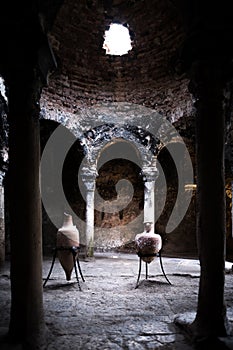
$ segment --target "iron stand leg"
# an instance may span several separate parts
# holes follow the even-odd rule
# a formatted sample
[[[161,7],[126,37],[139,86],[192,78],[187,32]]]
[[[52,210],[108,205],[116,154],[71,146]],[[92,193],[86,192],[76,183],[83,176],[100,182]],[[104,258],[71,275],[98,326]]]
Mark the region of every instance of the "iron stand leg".
[[[140,256],[139,263],[139,269],[137,281],[135,288],[135,289],[138,288],[139,284],[139,281],[141,273],[141,258]]]
[[[54,248],[54,251],[52,263],[47,277],[44,282],[43,286],[44,288],[46,284],[49,279],[50,276],[52,272],[53,268],[57,253],[57,248]]]
[[[161,249],[159,252],[159,256],[161,269],[165,278],[170,285],[171,285],[171,283],[167,277],[166,275],[163,267],[162,260]]]
[[[145,265],[146,263],[146,279],[148,279],[148,263],[146,261]]]
[[[79,261],[79,258],[77,258],[77,263],[79,271],[81,277],[83,282],[85,282],[85,280],[82,273]]]
[[[73,257],[73,261],[75,272],[76,277],[79,289],[81,292],[81,287],[79,281],[77,269],[75,255],[76,257],[76,250],[73,246],[71,249],[71,250]]]
[[[83,282],[85,282],[81,269],[79,261],[79,260],[78,256],[77,259],[75,258],[78,250],[78,247],[55,247],[54,250],[53,258],[52,262],[48,275],[45,280],[43,284],[43,286],[44,288],[46,284],[49,279],[53,269],[58,250],[68,250],[72,253],[73,259],[73,263],[76,277],[79,288],[81,291],[81,287],[79,281],[77,267],[78,266],[79,271]],[[77,262],[77,265],[76,264]]]
[[[163,267],[161,251],[160,249],[159,253],[155,254],[146,254],[148,255],[144,254],[143,256],[159,256],[160,264],[162,272],[167,282],[171,285],[172,285],[172,284],[167,277]],[[138,288],[139,284],[140,277],[141,273],[141,265],[142,259],[141,255],[138,254],[139,258],[140,258],[139,263],[139,269],[137,281],[135,289]],[[146,279],[148,279],[148,264],[149,263],[145,262],[146,266]]]

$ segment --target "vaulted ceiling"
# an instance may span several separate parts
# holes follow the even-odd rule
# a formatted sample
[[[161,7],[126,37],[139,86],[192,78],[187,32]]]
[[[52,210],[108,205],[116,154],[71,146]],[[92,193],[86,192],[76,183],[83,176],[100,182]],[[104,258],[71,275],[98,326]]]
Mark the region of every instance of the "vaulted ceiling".
[[[129,102],[144,105],[155,109],[172,120],[192,113],[192,103],[186,80],[184,76],[177,75],[176,68],[176,59],[185,35],[180,16],[176,7],[170,0],[160,1],[115,1],[65,1],[60,10],[49,33],[50,40],[57,63],[57,70],[50,76],[49,85],[43,96],[49,106],[57,106],[68,110],[74,113],[80,108],[104,102]],[[121,56],[107,55],[103,48],[104,32],[112,22],[121,23],[128,26],[131,36],[133,48],[128,54]]]
[[[6,78],[10,75],[11,79],[20,72],[26,67],[31,66],[39,59],[42,70],[47,57],[55,55],[56,67],[51,63],[52,74],[42,92],[41,105],[49,110],[56,108],[73,113],[88,106],[95,106],[107,102],[129,102],[152,108],[174,122],[182,118],[186,119],[194,115],[194,100],[188,88],[189,78],[186,73],[192,60],[216,58],[226,55],[232,56],[232,20],[231,1],[217,2],[213,3],[209,1],[159,0],[80,0],[40,0],[26,3],[11,1],[1,4],[0,19],[2,54],[0,60],[0,70]],[[105,31],[112,22],[118,22],[128,26],[132,40],[133,48],[128,54],[121,56],[106,55],[103,45]],[[51,51],[46,47],[48,35]]]

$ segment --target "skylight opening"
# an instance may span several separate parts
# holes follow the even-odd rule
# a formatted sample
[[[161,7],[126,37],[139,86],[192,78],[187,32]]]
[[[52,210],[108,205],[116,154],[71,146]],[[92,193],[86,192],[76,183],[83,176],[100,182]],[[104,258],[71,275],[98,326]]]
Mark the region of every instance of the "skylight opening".
[[[128,28],[122,24],[112,23],[110,26],[109,30],[105,31],[103,47],[106,51],[106,54],[113,55],[118,55],[120,56],[128,53],[132,48],[131,40]]]

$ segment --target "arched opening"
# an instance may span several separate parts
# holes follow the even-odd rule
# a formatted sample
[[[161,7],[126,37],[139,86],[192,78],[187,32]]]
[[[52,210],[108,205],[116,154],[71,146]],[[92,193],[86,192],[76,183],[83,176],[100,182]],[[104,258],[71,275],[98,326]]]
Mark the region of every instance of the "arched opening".
[[[162,214],[159,216],[155,226],[157,232],[163,237],[164,247],[164,254],[179,257],[197,257],[196,228],[194,224],[196,213],[195,191],[189,185],[185,183],[184,175],[187,162],[184,157],[184,149],[185,145],[183,143],[175,142],[172,144],[172,148],[177,155],[177,163],[176,165],[173,158],[167,147],[162,148],[157,158],[162,171],[160,171],[155,186],[155,196],[156,210]],[[172,232],[168,233],[165,232],[168,221],[174,209],[179,213],[182,209],[183,202],[177,202],[177,196],[179,183],[182,183],[183,196],[186,196],[187,192],[193,190],[190,204],[184,217],[180,223]]]
[[[46,256],[46,254],[50,254],[55,245],[57,228],[52,222],[50,218],[45,209],[42,200],[42,224],[43,246],[43,252]],[[42,155],[45,148],[47,142],[54,131],[59,125],[60,124],[52,120],[41,119],[40,122],[40,139],[41,155]],[[53,166],[55,154],[51,153],[50,155],[49,164],[47,164],[48,169]],[[52,185],[53,179],[51,179],[51,186],[47,186],[47,191],[52,191]]]
[[[62,182],[64,191],[68,204],[73,211],[80,220],[76,223],[76,218],[73,216],[74,223],[77,225],[78,231],[79,229],[80,247],[85,246],[85,220],[86,206],[86,202],[80,190],[78,179],[78,174],[80,166],[84,156],[84,151],[78,139],[71,147],[65,159],[63,167],[62,178]],[[67,211],[69,212],[69,207]]]
[[[42,200],[43,227],[42,225],[43,241],[43,248],[44,254],[51,253],[52,249],[56,246],[56,235],[58,227],[51,221],[51,213],[55,216],[59,217],[62,223],[63,216],[63,212],[68,211],[70,207],[80,220],[80,222],[85,221],[85,202],[80,192],[78,184],[78,173],[79,167],[83,158],[83,150],[78,139],[70,148],[65,158],[62,168],[62,186],[69,208],[66,207],[65,204],[61,203],[56,196],[56,187],[54,186],[55,180],[52,176],[47,176],[46,187],[45,191],[51,194],[53,208],[49,208],[51,212],[47,213]],[[60,124],[51,120],[42,119],[40,123],[41,155],[47,146],[48,140],[55,130]],[[48,174],[58,166],[58,159],[60,156],[55,147],[49,154],[49,156],[46,160],[46,167]],[[79,225],[80,237],[80,242],[85,242],[85,229]]]
[[[117,139],[109,144],[107,144],[101,152],[97,162],[98,174],[96,181],[96,189],[98,194],[95,199],[95,249],[98,251],[107,251],[117,249],[124,250],[135,237],[135,232],[140,232],[142,221],[144,186],[141,173],[141,161],[135,147],[130,143],[121,139]]]

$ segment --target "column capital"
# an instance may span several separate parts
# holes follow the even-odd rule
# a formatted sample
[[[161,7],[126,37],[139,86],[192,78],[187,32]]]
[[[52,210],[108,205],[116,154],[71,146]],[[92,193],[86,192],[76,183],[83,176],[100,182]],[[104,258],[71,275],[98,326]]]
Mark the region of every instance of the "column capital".
[[[141,171],[143,176],[143,180],[145,183],[148,182],[155,182],[155,181],[157,178],[159,174],[157,167],[153,166],[154,167],[150,166],[143,166],[142,171]]]
[[[98,174],[96,169],[85,166],[85,167],[82,168],[81,173],[81,178],[85,186],[88,191],[94,191],[95,189],[95,185],[96,177]]]

